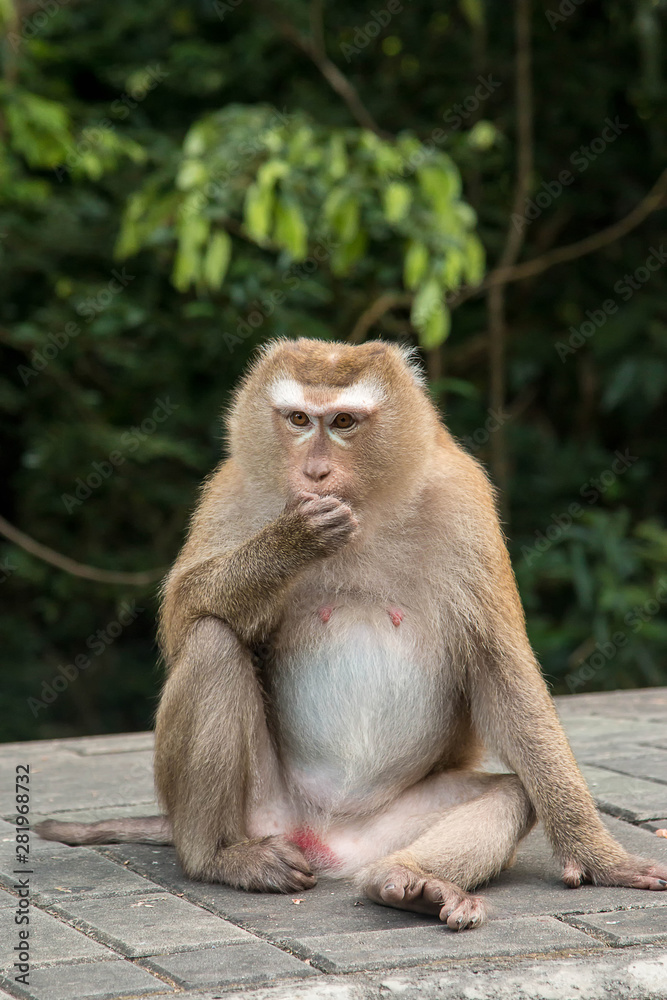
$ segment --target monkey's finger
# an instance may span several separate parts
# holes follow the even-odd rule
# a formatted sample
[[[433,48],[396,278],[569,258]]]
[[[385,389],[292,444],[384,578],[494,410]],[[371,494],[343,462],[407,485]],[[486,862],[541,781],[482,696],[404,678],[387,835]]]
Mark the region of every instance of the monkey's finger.
[[[284,511],[290,513],[297,509],[306,502],[319,499],[319,495],[303,491],[292,495],[286,500]]]
[[[311,524],[317,530],[327,531],[339,528],[344,528],[350,531],[356,530],[358,526],[358,522],[350,516],[346,516],[335,512],[331,512],[323,515],[320,515],[312,520]]]
[[[304,501],[300,509],[306,514],[321,513],[336,511],[345,505],[338,498],[331,495],[309,498]]]
[[[298,888],[309,889],[314,887],[317,882],[316,876],[313,874],[307,874],[296,870],[292,870],[291,874],[294,884],[294,888]]]
[[[316,520],[323,523],[349,523],[358,524],[357,519],[349,506],[340,503],[337,507],[325,510],[319,510],[311,516]]]

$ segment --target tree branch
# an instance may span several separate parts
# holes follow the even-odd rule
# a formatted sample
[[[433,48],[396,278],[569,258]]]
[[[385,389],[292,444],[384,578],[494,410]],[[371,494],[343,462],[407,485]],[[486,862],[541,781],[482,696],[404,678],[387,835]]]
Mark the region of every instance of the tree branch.
[[[275,8],[270,4],[266,7],[265,11],[283,37],[300,50],[313,62],[332,89],[341,97],[358,124],[383,138],[391,138],[391,134],[381,129],[363,103],[356,89],[327,55],[324,40],[322,3],[318,0],[313,0],[310,10],[312,35],[309,39],[303,35],[291,23],[276,15]]]
[[[409,305],[414,297],[409,293],[399,293],[387,292],[382,294],[360,315],[347,339],[349,343],[356,344],[363,342],[369,329],[385,314],[392,309]]]
[[[75,576],[101,583],[124,584],[143,586],[159,579],[167,572],[165,568],[133,573],[110,571],[89,566],[75,561],[38,542],[15,527],[0,516],[0,533],[10,541],[34,556],[58,568]]]
[[[531,0],[516,0],[515,17],[516,47],[517,169],[513,206],[504,247],[496,273],[506,274],[518,258],[524,239],[524,227],[514,226],[513,218],[521,214],[530,191],[533,168],[533,126],[531,64]],[[489,286],[487,302],[488,314],[490,386],[489,398],[491,412],[501,413],[505,404],[506,388],[506,340],[505,281],[501,278]],[[491,461],[494,477],[500,492],[501,504],[505,513],[508,482],[508,464],[505,432],[502,422],[491,440]]]
[[[627,216],[599,232],[574,243],[553,250],[533,259],[508,267],[500,267],[494,270],[478,285],[455,294],[448,303],[451,308],[456,308],[467,300],[480,294],[499,283],[506,284],[536,276],[559,264],[571,261],[598,250],[618,240],[636,228],[652,213],[662,207],[667,195],[667,168],[661,174],[653,187]]]

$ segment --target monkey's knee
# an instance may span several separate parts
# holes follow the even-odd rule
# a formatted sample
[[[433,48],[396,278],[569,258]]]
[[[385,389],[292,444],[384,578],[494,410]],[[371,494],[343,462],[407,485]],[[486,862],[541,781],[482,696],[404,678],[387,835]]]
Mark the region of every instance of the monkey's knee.
[[[210,615],[201,618],[191,627],[178,657],[177,665],[185,661],[200,668],[240,659],[246,661],[250,659],[250,652],[231,628],[221,619]]]
[[[516,831],[516,837],[519,841],[528,834],[535,824],[537,819],[534,807],[522,782],[516,774],[504,774],[498,776],[498,789],[506,800],[510,814],[510,818]],[[513,863],[513,859],[508,859],[507,867]]]

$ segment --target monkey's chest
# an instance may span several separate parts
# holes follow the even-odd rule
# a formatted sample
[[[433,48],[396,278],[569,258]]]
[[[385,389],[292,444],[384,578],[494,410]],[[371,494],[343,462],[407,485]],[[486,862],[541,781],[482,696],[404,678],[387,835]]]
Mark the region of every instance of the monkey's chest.
[[[333,811],[363,804],[423,777],[438,759],[443,748],[446,708],[436,640],[431,649],[422,632],[397,608],[341,606],[319,609],[319,621],[287,620],[276,639],[276,658],[267,680],[274,712],[274,725],[287,781],[293,795],[316,808]]]

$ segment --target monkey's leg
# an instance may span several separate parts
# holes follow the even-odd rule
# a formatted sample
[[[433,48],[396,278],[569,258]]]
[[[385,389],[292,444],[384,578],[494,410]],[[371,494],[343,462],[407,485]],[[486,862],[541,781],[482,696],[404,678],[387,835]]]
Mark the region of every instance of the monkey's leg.
[[[262,697],[249,652],[230,629],[215,617],[202,618],[189,632],[165,686],[156,721],[155,773],[158,791],[172,825],[174,840],[185,873],[194,878],[227,883],[239,888],[261,891],[294,891],[312,887],[316,880],[301,850],[282,836],[248,837],[248,815],[259,810],[280,814],[288,811],[286,796],[281,795],[282,780],[267,728]],[[289,818],[281,815],[274,825],[277,830],[289,828]]]
[[[513,863],[518,843],[534,826],[535,814],[524,788],[516,775],[497,775],[489,789],[478,797],[451,808],[411,844],[367,866],[357,878],[369,898],[381,904],[439,916],[453,931],[479,925],[485,918],[485,903],[481,898],[469,895],[468,891],[483,883]]]

